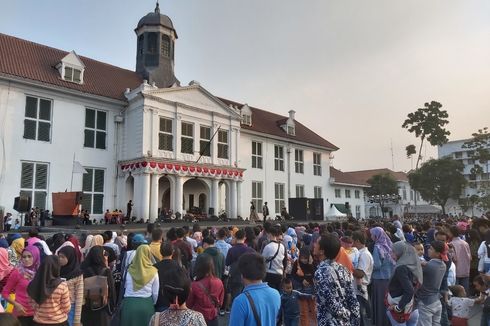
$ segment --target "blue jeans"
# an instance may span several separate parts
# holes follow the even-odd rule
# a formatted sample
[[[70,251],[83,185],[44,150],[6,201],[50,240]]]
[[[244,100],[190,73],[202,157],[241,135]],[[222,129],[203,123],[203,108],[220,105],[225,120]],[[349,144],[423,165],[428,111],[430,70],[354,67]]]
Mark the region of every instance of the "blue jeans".
[[[299,326],[299,316],[291,317],[286,317],[285,315],[284,320],[284,326]]]
[[[415,326],[417,323],[419,317],[419,313],[417,309],[415,309],[410,315],[409,319],[404,323],[399,323],[393,319],[391,312],[388,310],[387,309],[387,314],[388,318],[390,321],[392,326]]]
[[[71,305],[71,308],[68,314],[68,320],[67,320],[69,325],[72,326],[74,322],[75,312],[75,305],[73,302]]]

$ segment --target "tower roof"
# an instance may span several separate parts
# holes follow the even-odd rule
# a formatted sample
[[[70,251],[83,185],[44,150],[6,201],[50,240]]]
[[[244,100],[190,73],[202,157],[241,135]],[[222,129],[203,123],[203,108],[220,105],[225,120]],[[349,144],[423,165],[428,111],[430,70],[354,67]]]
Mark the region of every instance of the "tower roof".
[[[177,39],[177,34],[172,22],[170,18],[166,15],[161,14],[160,12],[159,3],[157,2],[154,12],[151,12],[146,15],[142,18],[140,20],[135,30],[137,30],[142,27],[145,26],[162,26],[166,28],[170,29],[175,32],[175,36]]]

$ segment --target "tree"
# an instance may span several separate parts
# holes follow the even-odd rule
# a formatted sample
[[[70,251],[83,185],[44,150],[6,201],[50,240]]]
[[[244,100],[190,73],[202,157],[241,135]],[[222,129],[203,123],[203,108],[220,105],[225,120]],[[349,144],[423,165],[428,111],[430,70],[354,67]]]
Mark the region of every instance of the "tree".
[[[449,131],[443,127],[449,123],[447,111],[441,109],[442,105],[438,102],[432,101],[429,103],[425,103],[424,108],[420,108],[416,111],[408,114],[407,118],[403,123],[402,128],[406,128],[410,133],[414,133],[417,138],[420,138],[420,144],[415,169],[417,169],[421,158],[421,153],[425,139],[433,146],[442,145],[448,142]],[[408,157],[414,154],[415,145],[410,145],[406,147]]]
[[[368,196],[370,196],[371,201],[379,203],[382,212],[382,216],[384,217],[385,205],[391,201],[395,200],[398,196],[398,188],[397,181],[388,173],[383,174],[378,174],[373,176],[366,181],[371,186],[367,191]]]
[[[442,106],[439,102],[432,101],[429,103],[425,103],[424,108],[420,108],[416,111],[408,114],[407,118],[402,125],[402,128],[406,128],[410,133],[414,133],[417,138],[420,138],[420,144],[416,162],[415,171],[418,169],[419,163],[422,157],[421,153],[425,139],[433,146],[442,145],[448,142],[449,131],[444,128],[449,122],[447,111],[441,110]],[[415,145],[410,145],[406,147],[407,155],[409,157],[414,154],[414,149]],[[415,215],[417,218],[417,197],[416,195],[414,200],[415,208]]]
[[[463,144],[462,148],[468,149],[472,150],[468,153],[471,153],[470,157],[474,160],[474,164],[470,171],[470,172],[475,179],[479,176],[480,182],[480,187],[484,190],[489,187],[488,177],[484,179],[484,173],[488,175],[489,171],[490,173],[488,165],[490,160],[490,134],[488,131],[488,126],[478,130],[478,132],[472,134],[472,138]],[[483,180],[488,180],[484,183]]]
[[[456,161],[451,158],[444,158],[442,159],[432,159],[423,164],[421,168],[408,174],[410,184],[412,188],[419,192],[423,199],[429,202],[433,202],[439,204],[442,208],[443,214],[445,214],[445,207],[448,200],[452,198],[458,200],[467,181],[462,173],[464,166],[461,161]]]

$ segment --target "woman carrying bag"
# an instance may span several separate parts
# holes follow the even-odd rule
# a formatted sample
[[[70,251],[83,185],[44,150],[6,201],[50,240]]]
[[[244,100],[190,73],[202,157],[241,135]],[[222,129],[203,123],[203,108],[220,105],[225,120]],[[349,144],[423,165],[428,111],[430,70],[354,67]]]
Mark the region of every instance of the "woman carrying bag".
[[[81,318],[81,314],[83,303],[84,285],[82,271],[80,267],[80,262],[75,248],[70,246],[66,246],[60,249],[59,249],[57,254],[59,258],[61,267],[60,274],[67,282],[70,294],[71,307],[68,320],[69,326],[80,326]]]
[[[419,314],[417,309],[414,309],[414,298],[415,288],[423,282],[423,274],[421,264],[414,247],[406,241],[398,241],[393,246],[393,255],[396,261],[395,269],[388,286],[387,303],[387,314],[392,326],[413,326],[417,324]]]

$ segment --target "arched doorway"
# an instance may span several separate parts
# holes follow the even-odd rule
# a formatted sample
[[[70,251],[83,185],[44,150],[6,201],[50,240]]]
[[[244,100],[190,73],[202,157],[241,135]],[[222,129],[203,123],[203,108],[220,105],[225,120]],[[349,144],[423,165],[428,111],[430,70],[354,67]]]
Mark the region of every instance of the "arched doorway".
[[[186,181],[183,186],[183,204],[185,211],[189,212],[198,213],[203,213],[207,214],[209,208],[207,199],[210,192],[208,184],[202,180],[197,178],[193,178]]]
[[[129,175],[126,180],[126,203],[130,201],[128,200],[133,200],[134,202],[134,177],[130,175]]]
[[[159,180],[158,184],[159,190],[158,192],[159,196],[159,201],[158,199],[159,206],[159,211],[161,216],[163,212],[169,212],[172,208],[173,204],[172,206],[171,180],[166,176],[162,176]]]

